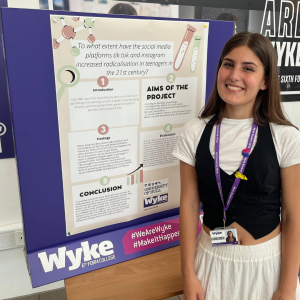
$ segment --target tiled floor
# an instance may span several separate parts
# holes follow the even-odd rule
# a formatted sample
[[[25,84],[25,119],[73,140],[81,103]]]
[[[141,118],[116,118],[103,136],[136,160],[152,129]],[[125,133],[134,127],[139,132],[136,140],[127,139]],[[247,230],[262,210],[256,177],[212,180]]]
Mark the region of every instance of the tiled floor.
[[[48,292],[36,294],[28,296],[21,297],[15,298],[11,298],[8,300],[67,300],[66,295],[65,289],[60,289],[56,290]],[[165,299],[163,300],[183,300],[183,295],[179,295],[181,296],[177,296]]]
[[[10,298],[9,300],[67,300],[66,293],[65,289],[63,288],[64,289],[59,289],[52,291],[41,293],[31,295],[27,296],[14,298]]]

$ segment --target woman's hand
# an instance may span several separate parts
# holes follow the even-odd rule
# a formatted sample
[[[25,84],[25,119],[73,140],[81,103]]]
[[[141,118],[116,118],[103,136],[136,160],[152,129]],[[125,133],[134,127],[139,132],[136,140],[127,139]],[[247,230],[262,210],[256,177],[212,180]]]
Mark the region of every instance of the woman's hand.
[[[184,300],[204,300],[203,291],[202,286],[200,280],[196,277],[198,276],[194,275],[183,279],[184,291]]]
[[[183,276],[184,292],[184,300],[204,300],[202,286],[195,273],[194,264],[196,250],[196,246],[200,209],[200,202],[198,190],[198,181],[195,167],[189,165],[181,161],[180,162],[181,191],[180,208],[180,240],[181,262],[181,271]]]
[[[272,299],[273,300],[296,300],[296,291],[292,292],[284,291],[283,292],[280,288],[274,295]]]

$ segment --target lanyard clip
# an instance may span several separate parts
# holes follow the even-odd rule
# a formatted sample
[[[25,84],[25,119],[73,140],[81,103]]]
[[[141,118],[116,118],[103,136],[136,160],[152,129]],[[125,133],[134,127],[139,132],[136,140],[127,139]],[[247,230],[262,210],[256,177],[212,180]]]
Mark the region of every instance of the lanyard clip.
[[[224,229],[226,226],[226,215],[224,211],[224,219],[223,217]]]

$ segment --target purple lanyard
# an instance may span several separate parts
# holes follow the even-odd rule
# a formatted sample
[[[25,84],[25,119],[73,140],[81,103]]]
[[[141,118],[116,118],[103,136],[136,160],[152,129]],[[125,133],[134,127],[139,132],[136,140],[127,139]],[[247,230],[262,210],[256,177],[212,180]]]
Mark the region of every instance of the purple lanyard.
[[[224,216],[223,223],[224,221],[224,226],[225,228],[226,216],[226,212],[230,205],[237,189],[241,179],[240,178],[236,178],[230,191],[226,205],[225,204],[222,191],[221,179],[220,174],[219,156],[220,140],[220,130],[221,124],[220,124],[216,126],[215,151],[215,171],[216,179],[220,195],[223,205]],[[251,153],[251,150],[257,129],[257,124],[254,122],[251,130],[246,150],[247,148]],[[249,156],[243,156],[243,157],[239,170],[239,171],[242,175],[244,171],[248,160]]]

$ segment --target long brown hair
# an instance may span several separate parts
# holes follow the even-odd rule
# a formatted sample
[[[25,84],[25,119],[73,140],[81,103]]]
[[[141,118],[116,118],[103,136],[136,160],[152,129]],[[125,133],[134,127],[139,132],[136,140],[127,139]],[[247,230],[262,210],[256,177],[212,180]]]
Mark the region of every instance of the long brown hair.
[[[137,12],[135,8],[131,5],[126,3],[120,3],[116,4],[109,10],[108,14],[129,15],[137,15]]]
[[[277,60],[275,51],[269,39],[262,35],[257,33],[242,32],[233,36],[225,45],[222,51],[218,66],[213,89],[211,94],[204,108],[200,113],[199,118],[206,118],[214,114],[219,114],[219,119],[215,122],[218,124],[223,120],[225,109],[225,103],[219,95],[217,88],[217,82],[218,72],[226,55],[235,48],[242,46],[246,46],[253,51],[263,64],[265,75],[268,81],[268,88],[264,90],[260,90],[257,95],[253,108],[253,118],[257,125],[264,125],[270,123],[270,122],[281,125],[287,125],[295,127],[286,117],[283,112],[281,105],[282,100],[280,93],[280,86],[278,78]]]

